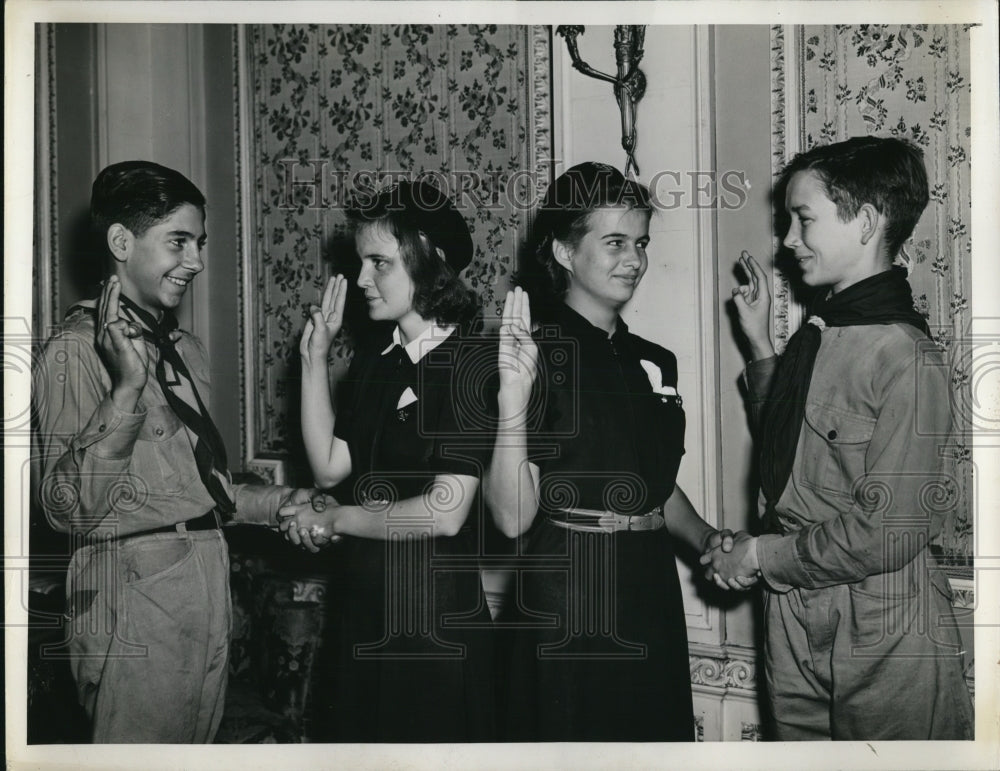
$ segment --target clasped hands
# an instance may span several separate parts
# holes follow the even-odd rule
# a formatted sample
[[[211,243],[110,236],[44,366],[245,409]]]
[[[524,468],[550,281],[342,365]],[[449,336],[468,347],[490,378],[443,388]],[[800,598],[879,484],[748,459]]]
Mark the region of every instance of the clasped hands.
[[[300,490],[278,510],[278,528],[289,542],[314,553],[318,552],[324,547],[341,540],[341,536],[334,533],[334,521],[339,504],[334,497],[317,491]]]
[[[744,531],[733,534],[729,529],[711,533],[705,542],[703,552],[699,560],[701,565],[705,566],[705,579],[714,582],[719,588],[727,590],[745,591],[758,582],[760,574],[756,551],[756,538]]]

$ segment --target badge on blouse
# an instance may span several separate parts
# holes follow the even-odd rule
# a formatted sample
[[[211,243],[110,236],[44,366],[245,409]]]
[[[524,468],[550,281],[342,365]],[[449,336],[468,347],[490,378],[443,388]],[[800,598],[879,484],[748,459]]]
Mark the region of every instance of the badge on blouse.
[[[400,397],[397,403],[397,417],[400,422],[406,422],[409,417],[409,411],[405,408],[419,400],[411,387],[407,387]]]
[[[647,360],[640,360],[640,364],[646,373],[652,389],[654,393],[660,395],[662,403],[666,403],[671,399],[675,400],[677,405],[681,406],[682,400],[675,388],[663,385],[662,378],[662,371],[657,365]]]

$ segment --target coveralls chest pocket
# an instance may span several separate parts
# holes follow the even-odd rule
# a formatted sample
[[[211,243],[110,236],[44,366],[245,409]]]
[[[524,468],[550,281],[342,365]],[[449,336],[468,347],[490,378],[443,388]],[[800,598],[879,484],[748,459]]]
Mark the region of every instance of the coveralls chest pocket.
[[[198,479],[197,467],[194,460],[191,442],[182,422],[167,405],[148,407],[147,414],[133,450],[132,471],[143,478],[150,495],[173,495],[189,489]]]
[[[876,424],[875,418],[820,404],[807,403],[801,441],[800,454],[802,461],[797,481],[804,486],[851,498],[853,486],[866,474],[866,455]]]

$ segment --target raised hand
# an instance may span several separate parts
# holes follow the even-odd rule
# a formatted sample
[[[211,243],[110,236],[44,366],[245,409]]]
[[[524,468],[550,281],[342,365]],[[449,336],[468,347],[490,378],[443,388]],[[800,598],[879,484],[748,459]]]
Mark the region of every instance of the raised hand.
[[[708,544],[709,547],[700,558],[700,563],[706,567],[706,578],[715,582],[720,588],[741,591],[748,589],[758,581],[759,567],[756,556],[756,539],[748,533],[741,532],[732,537],[732,546],[730,551],[725,550],[726,538],[719,538],[717,547],[711,548],[711,538]]]
[[[312,363],[325,363],[332,343],[341,328],[348,284],[347,279],[339,274],[329,279],[323,293],[320,306],[310,305],[310,318],[307,322],[300,343],[300,355]]]
[[[758,360],[774,355],[774,351],[769,332],[771,299],[766,275],[752,256],[744,250],[739,258],[739,265],[747,280],[746,284],[741,284],[731,291],[738,315],[741,328],[750,346],[753,359]]]
[[[111,276],[105,283],[98,305],[96,336],[97,348],[108,370],[112,383],[111,395],[117,406],[125,412],[132,412],[148,378],[149,352],[138,325],[119,317],[121,286],[118,276]]]
[[[532,387],[537,375],[538,347],[531,335],[531,317],[529,296],[519,287],[507,293],[503,308],[498,361],[501,398],[512,398],[520,405],[526,405],[530,397]]]

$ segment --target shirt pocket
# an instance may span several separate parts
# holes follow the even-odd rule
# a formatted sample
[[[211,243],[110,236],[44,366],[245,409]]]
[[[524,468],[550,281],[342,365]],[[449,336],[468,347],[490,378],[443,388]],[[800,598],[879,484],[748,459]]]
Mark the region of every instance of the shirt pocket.
[[[143,479],[151,496],[176,494],[188,490],[199,478],[191,443],[183,423],[167,405],[160,405],[149,408],[135,445],[132,458],[132,471]]]
[[[808,402],[805,408],[805,426],[802,437],[800,472],[797,479],[803,486],[851,497],[854,484],[866,474],[865,460],[877,419],[839,409]]]

